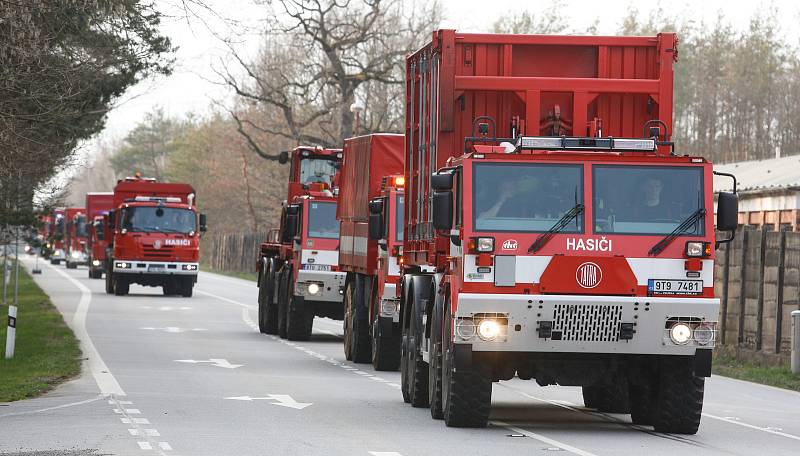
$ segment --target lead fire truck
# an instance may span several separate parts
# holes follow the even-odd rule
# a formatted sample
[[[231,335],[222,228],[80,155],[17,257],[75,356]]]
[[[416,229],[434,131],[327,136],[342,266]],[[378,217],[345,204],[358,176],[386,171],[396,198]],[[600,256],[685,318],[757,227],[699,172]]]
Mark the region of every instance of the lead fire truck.
[[[491,406],[492,382],[514,378],[533,379],[541,385],[582,386],[585,405],[600,411],[630,413],[634,424],[652,425],[659,432],[696,434],[701,419],[705,377],[710,376],[719,308],[713,285],[715,247],[732,237],[716,239],[712,165],[705,158],[681,154],[670,140],[672,128],[673,64],[677,57],[677,37],[669,32],[649,37],[613,37],[463,34],[439,29],[429,44],[407,58],[405,168],[407,203],[401,293],[402,330],[401,388],[404,399],[416,407],[429,406],[433,418],[443,418],[448,426],[486,426]],[[736,193],[718,194],[716,230],[732,233],[736,226]]]
[[[399,277],[399,259],[401,254],[403,218],[403,136],[395,134],[373,134],[345,140],[337,217],[340,221],[340,241],[339,264],[341,270],[347,272],[344,296],[344,348],[346,359],[364,363],[371,362],[377,370],[395,370],[399,367],[400,355],[399,301],[396,296],[396,287]]]
[[[65,249],[66,225],[63,208],[57,208],[52,210],[49,220],[49,225],[47,243],[45,244],[47,256],[44,258],[49,258],[52,265],[59,265],[65,258]]]
[[[110,294],[128,295],[130,284],[136,284],[162,288],[164,295],[192,296],[199,269],[199,244],[201,233],[206,231],[206,216],[197,212],[195,192],[191,185],[182,183],[163,183],[151,178],[137,177],[121,179],[114,188],[113,210],[108,214],[106,231],[110,236],[110,243],[106,255],[106,292]]]
[[[291,153],[282,151],[280,161],[291,164],[287,198],[282,208],[280,228],[269,231],[267,240],[261,244],[256,266],[258,273],[259,328],[262,333],[273,334],[292,340],[308,340],[311,335],[314,317],[318,316],[341,320],[343,316],[342,301],[345,274],[338,270],[339,226],[335,216],[338,197],[338,174],[343,154],[342,149],[328,149],[313,147],[297,147]]]

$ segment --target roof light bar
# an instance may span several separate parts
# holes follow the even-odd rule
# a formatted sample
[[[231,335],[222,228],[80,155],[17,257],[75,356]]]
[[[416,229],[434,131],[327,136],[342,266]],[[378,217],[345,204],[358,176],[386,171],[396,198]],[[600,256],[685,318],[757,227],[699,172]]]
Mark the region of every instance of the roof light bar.
[[[622,151],[656,151],[656,141],[652,139],[616,138],[574,137],[542,137],[522,136],[517,139],[516,146],[517,150],[531,150],[535,149],[554,150],[599,150]]]
[[[136,196],[134,201],[145,202],[158,202],[177,203],[181,203],[181,199],[178,197],[156,197],[140,196]]]

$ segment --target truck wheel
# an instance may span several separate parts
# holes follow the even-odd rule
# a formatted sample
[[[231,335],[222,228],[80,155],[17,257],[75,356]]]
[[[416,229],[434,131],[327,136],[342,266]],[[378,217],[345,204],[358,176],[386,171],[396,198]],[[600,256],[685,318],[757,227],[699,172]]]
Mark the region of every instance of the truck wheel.
[[[354,280],[349,280],[346,285],[343,298],[344,313],[343,320],[343,348],[346,360],[351,361],[353,360],[353,333],[352,328],[353,312]]]
[[[123,277],[117,277],[114,281],[114,294],[117,296],[123,296],[129,294],[129,283],[127,278]]]
[[[437,294],[431,317],[429,346],[431,347],[430,352],[429,381],[429,400],[431,416],[434,419],[443,419],[442,392],[442,325],[443,317],[444,299]]]
[[[290,292],[287,323],[287,339],[294,341],[306,341],[310,339],[312,331],[314,315],[313,306],[305,304],[305,299],[301,296],[293,296],[294,292]],[[287,289],[294,290],[293,285]]]
[[[355,274],[354,278],[348,286],[350,293],[345,295],[350,299],[347,299],[345,303],[345,314],[344,335],[345,355],[347,359],[359,363],[367,363],[371,361],[371,342],[369,332],[369,324],[368,309],[365,296],[367,295],[365,288],[366,282],[365,278],[360,274]]]
[[[627,380],[616,380],[616,384],[612,386],[586,386],[582,388],[584,403],[588,408],[593,408],[604,413],[630,413],[630,405]]]
[[[272,265],[272,260],[270,259],[264,262],[262,270],[261,279],[259,286],[259,294],[258,298],[259,308],[259,329],[261,333],[268,334],[276,334],[278,325],[277,318],[277,309],[273,302],[274,292],[274,281]]]
[[[114,294],[114,290],[113,279],[114,274],[112,272],[108,272],[106,273],[105,286],[105,290],[107,294]]]
[[[411,285],[408,296],[411,300],[406,302],[410,305],[408,329],[404,334],[401,356],[401,389],[407,394],[409,403],[414,407],[428,407],[428,363],[423,361],[420,349],[424,335],[423,320],[424,309],[423,305],[429,298],[429,278],[425,276],[414,276],[411,280]]]
[[[376,311],[372,326],[372,364],[375,370],[380,371],[397,371],[400,365],[401,339],[397,325],[393,325],[389,334],[383,334],[379,325],[380,317],[380,313]]]
[[[277,277],[278,291],[278,333],[280,337],[285,339],[287,336],[288,296],[287,295],[288,281],[291,277],[291,270],[285,265],[281,272]]]
[[[693,368],[690,357],[676,356],[665,356],[661,357],[656,405],[653,415],[653,428],[658,432],[682,434],[696,434],[699,427],[701,417],[704,392],[704,378],[694,374]]]
[[[632,423],[638,425],[644,425],[649,426],[653,424],[654,410],[655,401],[654,390],[651,384],[645,385],[629,385],[630,410]]]
[[[449,427],[486,427],[491,409],[491,401],[492,389],[491,372],[488,366],[473,359],[471,368],[467,370],[461,369],[455,371],[455,355],[454,344],[452,340],[452,318],[449,313],[449,305],[445,310],[445,319],[442,328],[443,333],[442,376],[442,405],[445,424]]]
[[[179,291],[180,295],[187,298],[192,297],[193,293],[193,289],[194,283],[193,277],[183,277],[177,284]]]

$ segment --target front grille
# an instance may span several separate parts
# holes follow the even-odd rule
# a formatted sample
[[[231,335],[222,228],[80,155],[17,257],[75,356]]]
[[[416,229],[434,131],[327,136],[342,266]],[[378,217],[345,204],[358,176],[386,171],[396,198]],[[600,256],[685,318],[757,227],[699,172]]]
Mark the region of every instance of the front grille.
[[[610,342],[617,341],[619,337],[619,330],[622,319],[622,305],[592,304],[556,304],[554,308],[553,323],[553,333],[561,332],[561,340],[570,341],[601,342]]]
[[[168,246],[162,245],[159,249],[155,249],[152,244],[143,244],[142,248],[143,254],[146,259],[150,258],[157,259],[171,258],[173,253],[173,246]]]

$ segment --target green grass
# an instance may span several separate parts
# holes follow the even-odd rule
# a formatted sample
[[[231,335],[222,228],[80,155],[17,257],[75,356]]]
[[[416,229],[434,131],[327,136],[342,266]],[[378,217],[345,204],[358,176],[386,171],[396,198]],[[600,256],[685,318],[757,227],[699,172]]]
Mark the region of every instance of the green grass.
[[[713,373],[715,374],[733,378],[796,391],[800,391],[800,375],[793,374],[788,366],[783,365],[775,366],[761,366],[757,364],[745,361],[739,360],[732,356],[724,354],[719,354],[714,358]]]
[[[78,342],[64,321],[62,316],[50,301],[48,297],[33,281],[23,268],[20,269],[19,298],[15,355],[12,359],[4,359],[7,328],[7,307],[0,305],[0,347],[3,347],[0,354],[0,402],[7,402],[34,397],[50,390],[60,383],[74,377],[79,374],[81,353]],[[8,293],[8,301],[12,302],[13,290],[13,278]]]
[[[212,269],[211,267],[201,266],[201,270],[207,272],[228,276],[251,281],[256,282],[258,277],[257,272],[246,272],[228,271]]]

